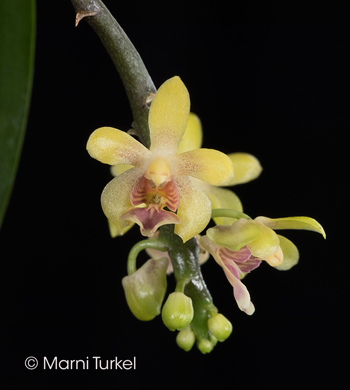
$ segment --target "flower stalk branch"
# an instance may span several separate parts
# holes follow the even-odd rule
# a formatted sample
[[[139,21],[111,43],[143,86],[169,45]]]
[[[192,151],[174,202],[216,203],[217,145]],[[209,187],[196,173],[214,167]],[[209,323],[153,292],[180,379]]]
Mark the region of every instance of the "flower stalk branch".
[[[149,239],[143,240],[139,242],[133,246],[129,253],[127,264],[127,269],[128,275],[131,275],[136,272],[137,268],[136,267],[136,260],[138,255],[142,250],[149,249],[153,249],[161,251],[167,251],[167,247],[162,241],[157,238],[153,239]]]
[[[199,263],[199,246],[195,237],[183,244],[181,238],[174,233],[174,227],[171,225],[165,225],[160,228],[159,238],[168,246],[168,253],[173,265],[174,273],[177,285],[185,284],[184,293],[192,299],[194,314],[193,319],[191,323],[191,327],[197,339],[205,339],[209,337],[209,333],[207,323],[209,317],[218,311],[213,303],[211,295],[203,279]]]
[[[148,124],[148,115],[149,109],[147,104],[155,93],[156,89],[150,76],[139,54],[130,40],[118,23],[101,0],[70,0],[73,6],[77,15],[77,20],[84,19],[94,29],[110,56],[120,76],[126,91],[131,108],[133,117],[133,131],[139,137],[141,141],[146,147],[150,147],[150,140]]]

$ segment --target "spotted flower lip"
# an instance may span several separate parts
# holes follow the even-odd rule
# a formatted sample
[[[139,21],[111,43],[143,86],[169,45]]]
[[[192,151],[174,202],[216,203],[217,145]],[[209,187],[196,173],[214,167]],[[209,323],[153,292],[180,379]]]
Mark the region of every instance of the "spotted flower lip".
[[[104,163],[112,165],[128,165],[133,167],[114,178],[104,189],[101,198],[102,208],[108,219],[122,232],[134,222],[139,224],[144,235],[152,235],[158,226],[169,223],[175,223],[175,231],[185,242],[199,233],[206,227],[211,217],[211,202],[195,179],[215,185],[224,185],[233,179],[233,164],[229,157],[218,151],[211,149],[198,149],[176,154],[189,120],[190,102],[188,91],[179,77],[175,76],[164,83],[157,92],[151,104],[149,115],[149,122],[151,145],[149,150],[126,132],[110,127],[102,127],[92,133],[87,143],[87,150],[92,157]],[[170,211],[164,210],[166,206]]]

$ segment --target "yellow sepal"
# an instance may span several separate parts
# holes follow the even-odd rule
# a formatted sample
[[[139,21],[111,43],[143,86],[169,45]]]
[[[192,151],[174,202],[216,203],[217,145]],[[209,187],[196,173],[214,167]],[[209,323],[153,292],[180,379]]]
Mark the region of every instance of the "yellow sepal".
[[[204,192],[191,177],[176,178],[176,185],[179,191],[180,197],[180,205],[178,209],[177,214],[181,221],[181,223],[175,226],[175,233],[181,237],[184,243],[185,242],[203,231],[211,219],[211,205],[210,201]]]
[[[156,153],[160,152],[163,154],[174,155],[179,147],[182,137],[187,127],[190,109],[190,98],[186,87],[179,77],[176,76],[164,82],[158,90],[151,104],[149,115],[149,123],[151,143],[150,150]]]
[[[200,149],[189,151],[173,157],[177,167],[177,173],[179,176],[188,175],[196,178],[213,185],[224,185],[231,181],[234,175],[232,163],[228,156],[216,150],[210,149]]]
[[[150,155],[150,151],[130,135],[120,130],[110,127],[101,127],[93,132],[90,136],[87,143],[87,150],[91,157],[92,157],[103,163],[111,165],[122,164],[128,164],[141,167],[144,163],[145,159]]]
[[[260,174],[262,172],[262,168],[258,159],[252,155],[247,153],[233,153],[228,155],[232,162],[234,171],[234,176],[232,180],[226,185],[231,186],[246,183],[257,178]]]
[[[304,230],[308,230],[320,233],[326,239],[326,234],[321,224],[314,219],[309,217],[305,217],[289,217],[272,219],[267,217],[258,217],[254,220],[258,221],[274,230],[283,229],[291,229]]]
[[[180,154],[187,151],[198,149],[201,147],[202,143],[203,134],[202,133],[202,128],[200,120],[194,113],[190,113],[190,114],[186,130],[183,136],[182,140],[176,154]]]

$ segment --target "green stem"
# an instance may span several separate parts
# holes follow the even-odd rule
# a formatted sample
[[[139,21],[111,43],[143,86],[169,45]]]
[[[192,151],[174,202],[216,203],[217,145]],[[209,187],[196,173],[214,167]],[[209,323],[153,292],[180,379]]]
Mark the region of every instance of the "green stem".
[[[168,254],[171,259],[177,284],[176,289],[180,289],[184,286],[183,292],[192,299],[194,311],[194,316],[191,323],[191,327],[197,338],[208,338],[209,334],[207,324],[208,318],[214,313],[218,311],[213,303],[210,293],[203,279],[199,264],[199,246],[195,237],[183,244],[180,237],[175,234],[173,225],[165,225],[160,228],[159,239],[167,245],[168,249]]]
[[[251,217],[246,214],[242,212],[231,209],[213,209],[212,212],[212,218],[221,217],[236,218],[234,219],[244,218],[249,220],[253,219]]]
[[[188,279],[181,279],[183,280],[178,280],[176,285],[175,292],[179,292],[184,293],[185,288],[187,284],[188,284],[190,280]]]
[[[139,253],[143,250],[148,249],[146,248],[155,249],[161,251],[167,251],[167,246],[161,241],[157,238],[153,239],[146,239],[139,242],[134,245],[130,251],[129,254],[127,262],[127,269],[128,275],[130,275],[136,272],[137,268],[136,267],[136,260]]]
[[[148,122],[148,115],[149,109],[147,103],[151,95],[156,93],[156,89],[150,76],[140,56],[134,46],[118,23],[101,0],[71,0],[79,20],[84,18],[95,31],[109,54],[121,78],[127,94],[133,115],[133,128],[135,133],[146,147],[150,148],[150,140]]]

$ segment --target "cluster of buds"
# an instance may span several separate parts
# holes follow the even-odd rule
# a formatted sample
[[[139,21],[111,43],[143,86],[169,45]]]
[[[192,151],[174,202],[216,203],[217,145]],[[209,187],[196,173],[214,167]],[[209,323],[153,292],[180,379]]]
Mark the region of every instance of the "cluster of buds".
[[[262,169],[258,160],[248,153],[233,153],[228,155],[212,149],[201,149],[202,131],[199,118],[190,111],[190,101],[187,89],[179,77],[173,77],[165,82],[158,90],[150,104],[149,112],[150,148],[146,147],[129,134],[110,127],[103,127],[94,131],[88,140],[87,149],[92,157],[112,166],[113,179],[104,189],[101,200],[103,210],[109,221],[112,236],[124,235],[134,224],[139,225],[141,234],[147,238],[136,244],[130,252],[127,265],[128,275],[122,281],[128,306],[137,319],[148,322],[160,314],[166,327],[173,331],[179,331],[176,338],[177,344],[187,352],[195,343],[202,353],[209,353],[218,341],[223,342],[232,333],[232,325],[215,307],[202,277],[200,267],[211,255],[222,269],[233,289],[234,297],[240,310],[251,316],[255,309],[249,293],[242,280],[249,273],[257,268],[263,261],[280,270],[287,270],[296,265],[300,257],[297,248],[291,241],[274,231],[280,229],[306,229],[325,235],[323,228],[317,221],[308,217],[292,217],[273,219],[265,217],[251,218],[243,212],[242,204],[237,195],[226,187],[248,182],[259,176]],[[176,289],[165,299],[167,288],[167,275],[173,272],[176,280]],[[136,259],[142,249],[147,250],[151,258],[137,270]],[[213,219],[215,226],[208,228],[208,224]]]
[[[143,321],[147,321],[151,320],[160,314],[164,324],[170,331],[179,331],[176,338],[177,345],[184,350],[189,351],[197,340],[197,347],[203,353],[207,353],[211,351],[218,341],[222,342],[228,338],[232,331],[232,324],[222,314],[218,313],[216,308],[211,304],[208,305],[207,316],[207,320],[204,324],[205,331],[204,332],[205,337],[197,337],[196,333],[196,329],[192,329],[191,324],[194,317],[194,309],[192,299],[183,292],[186,282],[179,281],[176,286],[176,290],[168,295],[166,302],[163,304],[166,292],[167,284],[166,277],[169,261],[168,257],[164,257],[157,259],[150,259],[146,262],[137,270],[133,273],[123,278],[122,283],[129,308],[136,318]]]

